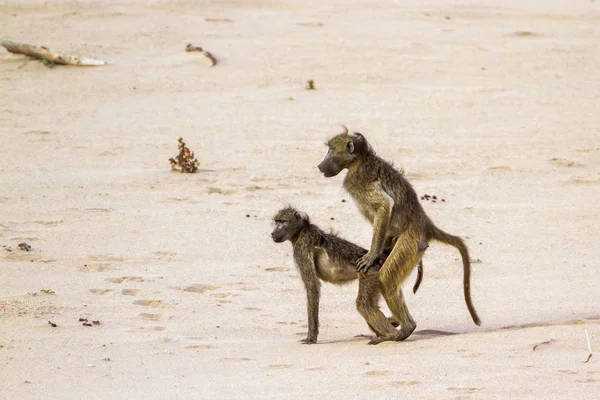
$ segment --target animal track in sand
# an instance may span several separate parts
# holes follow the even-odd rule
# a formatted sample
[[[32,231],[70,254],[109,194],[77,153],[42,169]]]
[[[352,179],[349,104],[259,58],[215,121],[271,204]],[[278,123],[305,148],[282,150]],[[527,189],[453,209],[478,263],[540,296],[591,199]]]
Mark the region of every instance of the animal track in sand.
[[[40,225],[49,226],[56,226],[61,224],[65,221],[61,220],[55,220],[47,221],[37,220],[32,222]]]
[[[260,311],[264,310],[262,308],[250,307],[244,307],[244,310],[255,311]]]
[[[558,372],[566,374],[575,375],[577,374],[577,372],[572,370],[559,370]]]
[[[78,267],[78,270],[82,272],[102,272],[107,271],[112,269],[110,264],[100,263],[92,263],[88,264],[84,264]]]
[[[193,284],[189,286],[174,287],[170,287],[171,289],[180,290],[187,292],[196,293],[204,293],[207,291],[211,290],[215,290],[219,288],[220,287],[212,285],[206,284]]]
[[[162,319],[162,314],[145,313],[141,313],[137,315],[144,319],[155,321],[158,321]]]
[[[502,165],[498,166],[493,166],[488,168],[489,171],[498,172],[505,172],[512,171],[512,167],[510,166],[505,165]]]
[[[221,299],[223,299],[232,296],[232,297],[236,297],[240,295],[239,294],[235,294],[228,292],[223,292],[219,293],[211,293],[210,295],[211,297],[215,297]]]
[[[138,333],[140,332],[157,331],[164,331],[168,328],[161,326],[155,326],[151,327],[141,327],[130,329],[126,332]]]
[[[405,386],[409,386],[418,385],[422,383],[423,382],[417,381],[394,381],[396,382],[391,382],[391,385],[396,386],[401,386],[399,387]]]
[[[363,375],[372,376],[391,376],[396,374],[395,372],[387,370],[371,370],[373,371],[368,371],[363,374]]]
[[[121,293],[124,295],[131,296],[136,296],[141,294],[142,292],[142,290],[134,289],[122,289]]]
[[[89,292],[96,294],[104,295],[105,294],[114,291],[111,289],[88,289]]]
[[[475,352],[474,353],[466,354],[467,355],[462,355],[463,358],[477,358],[483,355],[483,353],[479,353]]]
[[[30,130],[32,131],[23,132],[24,135],[39,135],[43,136],[46,135],[51,134],[51,132],[43,130]]]
[[[567,159],[563,158],[554,157],[548,161],[555,166],[568,168],[577,167],[582,167],[583,165]]]
[[[235,193],[235,190],[217,188],[213,187],[209,187],[207,190],[208,195],[209,194],[213,194],[215,193],[225,195],[231,195]]]
[[[289,270],[289,269],[282,267],[268,267],[270,268],[266,268],[265,271],[274,272],[284,272]]]
[[[177,197],[173,197],[171,198],[167,198],[160,201],[158,202],[167,204],[170,203],[179,203],[183,202],[192,203],[198,203],[198,201],[191,201],[189,197],[183,197],[181,198]]]
[[[573,177],[569,179],[569,183],[580,185],[585,185],[596,184],[600,183],[600,175],[594,176],[590,175]]]
[[[93,255],[89,257],[90,260],[98,262],[121,262],[126,261],[131,259],[126,258],[109,254],[100,254],[96,255]]]
[[[295,366],[292,364],[273,364],[275,365],[270,365],[266,368],[271,369],[285,369],[292,368]]]
[[[172,261],[174,260],[177,253],[173,252],[168,252],[158,251],[156,252],[152,252],[153,255],[158,256],[161,260],[168,261]]]
[[[111,212],[114,210],[111,208],[86,208],[85,211],[88,212]]]
[[[137,300],[132,303],[137,305],[150,307],[157,308],[167,308],[168,304],[160,300]]]
[[[208,345],[189,345],[184,347],[186,348],[184,349],[214,349],[218,348],[216,346]]]
[[[105,280],[112,283],[117,283],[117,284],[121,283],[125,281],[138,282],[152,282],[152,280],[137,276],[122,276],[124,277],[106,278]]]
[[[478,388],[470,387],[462,387],[464,388],[458,387],[448,387],[447,390],[455,392],[462,394],[467,394],[475,392],[481,389]]]

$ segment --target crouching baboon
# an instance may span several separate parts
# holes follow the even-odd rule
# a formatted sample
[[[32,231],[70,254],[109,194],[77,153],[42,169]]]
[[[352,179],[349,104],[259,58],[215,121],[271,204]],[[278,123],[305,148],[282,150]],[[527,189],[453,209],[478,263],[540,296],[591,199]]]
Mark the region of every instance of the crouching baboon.
[[[327,142],[328,152],[318,167],[325,177],[337,176],[344,169],[348,170],[343,182],[343,186],[356,203],[361,213],[373,226],[372,242],[369,251],[361,257],[356,264],[358,271],[364,272],[370,268],[390,243],[392,243],[391,251],[379,272],[382,293],[394,317],[403,326],[412,326],[411,333],[417,325],[408,312],[402,294],[401,285],[411,271],[420,261],[423,254],[421,248],[433,239],[458,248],[462,258],[464,295],[468,309],[475,324],[480,325],[480,320],[472,303],[470,292],[470,259],[467,247],[461,238],[448,234],[436,227],[423,210],[415,191],[402,172],[397,170],[389,163],[378,157],[364,136],[358,132],[350,136],[346,127],[345,132],[334,137]]]
[[[301,343],[312,344],[316,343],[319,329],[319,322],[318,317],[320,293],[320,280],[338,285],[345,284],[359,278],[359,289],[356,301],[356,306],[359,312],[365,319],[369,327],[377,336],[368,344],[376,344],[386,340],[400,340],[404,338],[404,333],[396,330],[391,321],[387,319],[381,311],[378,305],[381,293],[378,275],[378,266],[382,265],[385,255],[381,255],[372,268],[362,273],[358,273],[356,269],[356,262],[368,251],[333,234],[327,234],[310,222],[309,218],[305,213],[297,211],[291,207],[287,207],[280,210],[273,219],[275,224],[274,230],[271,234],[273,241],[280,243],[288,240],[292,243],[294,262],[299,271],[307,292],[308,330],[307,338]],[[422,278],[416,277],[419,283]]]

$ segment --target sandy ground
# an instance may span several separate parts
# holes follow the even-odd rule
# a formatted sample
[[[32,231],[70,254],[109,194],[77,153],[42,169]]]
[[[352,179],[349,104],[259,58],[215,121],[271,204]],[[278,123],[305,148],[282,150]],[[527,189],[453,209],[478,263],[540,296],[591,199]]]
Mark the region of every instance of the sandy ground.
[[[0,284],[0,399],[208,398],[449,398],[592,399],[600,394],[600,296],[598,230],[600,219],[600,3],[587,1],[285,1],[150,1],[75,1],[7,0],[0,2],[0,38],[35,43],[108,61],[109,66],[96,68],[50,67],[0,50],[0,246]],[[369,329],[353,306],[357,285],[323,288],[319,344],[309,347],[298,342],[306,333],[305,294],[287,244],[274,244],[269,237],[271,215],[288,202],[307,212],[314,222],[366,247],[372,232],[341,187],[342,176],[326,180],[315,168],[325,153],[324,140],[340,131],[342,123],[366,135],[381,156],[404,168],[419,194],[434,194],[447,200],[423,205],[438,227],[467,238],[473,258],[472,294],[484,326],[473,325],[462,298],[462,269],[455,250],[435,243],[425,255],[425,280],[418,294],[407,293],[407,301],[419,327],[407,342],[367,346]],[[182,135],[201,163],[199,174],[171,173],[168,158],[177,154],[177,137]],[[183,51],[189,42],[203,46],[221,61],[212,69],[200,54]],[[586,328],[597,353],[587,364]],[[16,249],[20,241],[32,245],[30,253]],[[316,91],[304,90],[307,79],[315,79]],[[83,326],[79,319],[99,320],[101,325]],[[552,338],[556,340],[533,351],[534,344]]]

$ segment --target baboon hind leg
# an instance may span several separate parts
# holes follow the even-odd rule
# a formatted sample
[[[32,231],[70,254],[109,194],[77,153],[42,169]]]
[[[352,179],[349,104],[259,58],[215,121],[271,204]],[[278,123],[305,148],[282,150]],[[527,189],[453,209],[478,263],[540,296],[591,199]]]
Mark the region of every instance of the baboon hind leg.
[[[378,336],[369,342],[369,344],[377,344],[383,341],[393,341],[398,340],[402,333],[396,330],[380,309],[378,304],[381,294],[380,283],[378,279],[378,274],[374,271],[370,271],[359,279],[359,290],[356,302],[357,309],[367,323],[369,328]]]
[[[401,336],[396,340],[404,340],[410,336],[416,327],[416,323],[412,317],[406,305],[401,287],[402,283],[410,273],[415,266],[420,263],[423,252],[419,251],[421,239],[420,235],[411,234],[410,232],[406,232],[397,239],[395,245],[380,271],[379,279],[381,283],[382,294],[393,315],[393,318],[399,322],[401,327]]]
[[[400,334],[394,339],[398,341],[402,341],[408,338],[413,333],[416,328],[416,324],[407,307],[403,294],[402,289],[399,287],[397,293],[386,296],[384,298],[393,315],[393,320],[399,322],[400,328]]]

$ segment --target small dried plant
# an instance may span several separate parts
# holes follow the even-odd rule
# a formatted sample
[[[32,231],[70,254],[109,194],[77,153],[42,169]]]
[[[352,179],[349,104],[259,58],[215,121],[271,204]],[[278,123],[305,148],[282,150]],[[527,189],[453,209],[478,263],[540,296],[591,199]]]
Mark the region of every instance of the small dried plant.
[[[194,154],[186,145],[181,136],[178,140],[178,144],[179,154],[174,158],[170,158],[169,161],[171,164],[171,169],[174,171],[178,171],[184,173],[194,173],[198,171],[199,161],[195,158]]]

